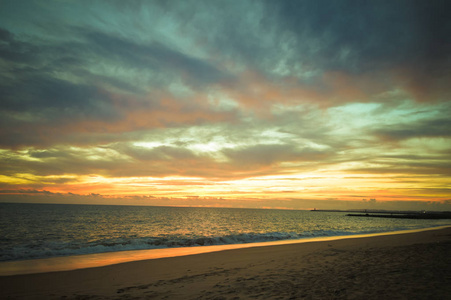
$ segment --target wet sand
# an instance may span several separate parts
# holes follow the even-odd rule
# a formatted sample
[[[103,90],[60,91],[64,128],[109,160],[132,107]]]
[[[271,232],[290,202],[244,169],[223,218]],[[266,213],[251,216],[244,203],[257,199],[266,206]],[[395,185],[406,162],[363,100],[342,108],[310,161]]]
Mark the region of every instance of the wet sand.
[[[346,238],[338,240],[239,249],[185,256],[130,262],[108,266],[67,271],[0,277],[0,298],[5,299],[273,299],[449,299],[451,292],[451,227],[418,232],[357,238]]]

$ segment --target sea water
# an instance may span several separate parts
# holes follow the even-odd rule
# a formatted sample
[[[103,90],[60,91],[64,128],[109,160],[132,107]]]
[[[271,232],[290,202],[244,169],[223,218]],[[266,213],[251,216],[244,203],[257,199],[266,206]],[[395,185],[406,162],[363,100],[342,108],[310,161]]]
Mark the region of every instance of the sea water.
[[[354,235],[426,228],[451,225],[451,220],[421,220],[348,217],[345,212],[314,212],[310,211],[226,208],[157,207],[143,206],[64,205],[60,204],[20,204],[0,203],[0,261],[11,261],[131,250],[252,243],[318,237]]]

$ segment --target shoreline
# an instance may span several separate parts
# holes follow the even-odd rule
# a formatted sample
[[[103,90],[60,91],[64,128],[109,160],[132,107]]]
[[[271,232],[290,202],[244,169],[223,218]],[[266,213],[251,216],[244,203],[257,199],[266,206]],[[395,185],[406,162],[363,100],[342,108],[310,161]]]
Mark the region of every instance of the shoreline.
[[[219,298],[223,299],[258,298],[319,298],[356,299],[405,298],[414,297],[419,298],[444,299],[451,291],[451,259],[449,255],[451,248],[451,226],[398,233],[388,233],[362,237],[349,236],[339,239],[235,249],[191,255],[128,262],[99,267],[74,270],[0,277],[0,289],[4,298],[58,299],[62,298],[93,299],[153,298],[158,299],[196,299]]]
[[[6,276],[32,274],[66,271],[101,267],[124,263],[165,258],[193,255],[231,250],[236,250],[257,247],[268,247],[282,245],[298,244],[331,241],[346,239],[360,238],[411,233],[433,230],[438,230],[446,228],[451,228],[451,225],[441,226],[417,229],[402,230],[364,234],[354,234],[335,236],[329,236],[261,242],[238,244],[214,245],[205,246],[183,247],[132,250],[117,251],[75,255],[25,260],[0,262],[0,276]]]

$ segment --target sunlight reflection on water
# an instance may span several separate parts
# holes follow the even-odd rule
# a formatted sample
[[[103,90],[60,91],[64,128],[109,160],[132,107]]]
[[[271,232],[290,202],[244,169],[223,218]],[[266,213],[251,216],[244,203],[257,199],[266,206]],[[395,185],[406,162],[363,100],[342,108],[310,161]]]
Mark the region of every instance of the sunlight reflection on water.
[[[251,243],[325,236],[337,236],[432,227],[450,224],[448,220],[367,219],[347,217],[345,213],[278,210],[211,208],[149,207],[125,206],[54,205],[23,204],[0,204],[0,261],[31,259],[130,250],[233,244]]]

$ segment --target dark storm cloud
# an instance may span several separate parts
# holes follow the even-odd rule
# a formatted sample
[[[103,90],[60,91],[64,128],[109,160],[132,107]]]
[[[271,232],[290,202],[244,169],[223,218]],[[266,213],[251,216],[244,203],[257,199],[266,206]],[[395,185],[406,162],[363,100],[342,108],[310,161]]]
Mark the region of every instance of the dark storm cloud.
[[[451,9],[451,3],[447,1],[361,1],[357,0],[337,1],[319,0],[321,1],[280,1],[274,2],[268,5],[278,13],[279,23],[285,30],[295,33],[298,38],[296,44],[299,50],[297,58],[313,59],[316,65],[321,65],[328,70],[333,69],[360,72],[406,64],[432,64],[449,57],[451,29],[449,19],[446,12]]]
[[[436,137],[451,137],[451,119],[448,118],[444,119],[432,119],[428,120],[418,121],[412,124],[399,124],[377,130],[373,132],[376,136],[382,137],[383,139],[395,141],[400,141],[412,138],[416,138],[429,137],[433,138]]]
[[[322,0],[318,1],[266,1],[270,18],[274,18],[278,34],[278,43],[291,49],[286,56],[286,64],[292,75],[296,76],[294,65],[304,70],[316,72],[315,76],[308,80],[318,88],[326,91],[332,88],[326,82],[322,82],[321,75],[330,72],[339,72],[353,76],[356,81],[360,75],[368,76],[373,83],[383,84],[382,89],[402,88],[408,92],[418,101],[447,101],[451,95],[451,89],[447,83],[451,80],[449,71],[451,67],[451,24],[447,12],[451,10],[451,2],[445,0],[431,1],[360,1],[356,0],[342,1],[333,1]],[[384,91],[379,89],[378,93]]]
[[[63,121],[67,117],[86,117],[98,119],[115,119],[118,115],[117,111],[112,111],[110,100],[106,95],[101,93],[95,86],[82,84],[73,84],[69,82],[49,77],[41,76],[31,76],[18,82],[12,87],[1,87],[0,92],[3,96],[2,110],[18,112],[28,111],[39,115],[39,113],[47,110],[50,112],[45,117],[51,119],[55,118],[59,121]]]
[[[18,42],[11,33],[4,30],[2,36],[8,36],[7,42],[1,45],[0,59],[4,61],[5,69],[0,87],[0,94],[2,95],[1,110],[9,114],[17,112],[25,112],[51,120],[63,121],[69,118],[78,117],[108,119],[117,119],[118,113],[110,109],[110,99],[94,85],[85,83],[75,83],[54,77],[54,72],[75,70],[83,61],[76,55],[83,47],[73,47],[76,45],[64,44],[54,46],[33,44],[29,42]]]
[[[103,62],[106,58],[117,67],[124,63],[127,68],[134,68],[154,71],[161,74],[158,76],[166,76],[166,84],[181,76],[183,81],[200,87],[230,78],[230,74],[224,73],[207,61],[195,58],[167,46],[157,41],[144,45],[122,38],[110,35],[94,30],[78,28],[66,28],[63,32],[79,38],[78,42],[53,42],[53,44],[40,45],[36,42],[20,42],[9,32],[2,29],[0,36],[4,42],[0,46],[0,57],[9,63],[8,67],[15,76],[22,74],[28,66],[36,73],[46,77],[51,76],[53,71],[68,71],[77,77],[88,76],[108,81],[118,87],[123,87],[132,92],[134,87],[129,83],[116,79],[114,74],[110,74],[110,77],[90,74],[87,70],[90,64]],[[139,92],[139,88],[135,87],[135,92]]]
[[[228,75],[219,70],[214,66],[205,61],[191,57],[179,51],[174,50],[159,42],[154,42],[148,45],[143,45],[115,36],[108,35],[100,32],[81,30],[82,34],[87,40],[88,44],[96,48],[95,53],[100,56],[106,56],[115,61],[123,61],[136,68],[143,68],[165,73],[172,69],[172,76],[179,76],[180,72],[186,76],[186,80],[197,85],[205,85],[216,82],[227,77]]]
[[[0,115],[1,115],[0,144],[4,147],[13,147],[21,145],[41,144],[48,139],[58,140],[62,138],[61,134],[65,135],[71,132],[61,132],[61,128],[81,121],[92,120],[107,122],[118,121],[121,117],[121,113],[114,108],[109,97],[95,86],[83,84],[75,84],[39,74],[30,74],[11,84],[0,84],[0,92],[2,99]]]
[[[328,100],[323,105],[333,105],[334,97],[344,98],[335,103],[364,101],[380,93],[399,88],[406,90],[417,100],[424,101],[438,100],[444,101],[451,96],[451,92],[447,83],[450,79],[451,27],[446,13],[451,7],[450,1],[358,1],[354,0],[338,1],[286,1],[223,1],[193,1],[186,5],[170,2],[159,3],[165,12],[174,19],[181,32],[189,34],[220,61],[234,63],[237,67],[257,72],[261,78],[272,80],[289,76],[297,78],[299,86],[308,86],[310,90],[324,93]],[[336,81],[331,83],[327,79],[331,73],[348,76],[350,86],[368,95],[351,96],[337,91]],[[365,75],[365,82],[360,82],[360,75]]]
[[[37,49],[33,45],[15,40],[13,35],[8,31],[0,27],[0,57],[6,60],[16,62],[28,63],[33,61],[33,52]]]
[[[82,44],[63,42],[51,44],[31,40],[33,39],[22,40],[7,30],[0,28],[0,57],[5,63],[5,72],[13,72],[18,75],[23,75],[22,72],[28,70],[32,70],[43,73],[53,70],[63,68],[73,67],[82,63],[82,58],[79,54],[83,49]],[[15,80],[12,76],[9,80]]]
[[[178,124],[175,115],[184,112],[188,115],[199,108],[197,104],[189,104],[174,98],[171,100],[176,107],[184,104],[179,113],[173,108],[173,117],[168,117],[155,95],[151,96],[145,95],[151,87],[164,89],[161,79],[168,84],[178,77],[186,83],[200,87],[224,79],[227,75],[208,63],[167,47],[157,42],[150,45],[141,45],[122,38],[111,36],[97,31],[63,26],[62,30],[77,39],[69,42],[55,40],[44,42],[38,39],[29,39],[22,41],[7,30],[0,30],[0,59],[3,63],[4,71],[0,76],[0,93],[2,100],[0,104],[0,144],[4,147],[14,147],[26,145],[47,145],[53,142],[75,140],[69,137],[78,131],[77,124],[87,122],[104,123],[106,127],[90,126],[91,135],[97,132],[104,132],[113,123],[123,120],[125,115],[134,111],[147,111],[163,110],[165,124]],[[135,69],[155,71],[159,78],[147,80],[148,84],[140,87],[126,74],[122,77],[115,73],[95,74],[90,71],[91,68],[108,62],[116,68],[124,67],[125,72]],[[195,118],[202,120],[201,114],[208,115],[208,108],[204,106]],[[215,118],[217,113],[211,112],[211,118]],[[172,96],[163,93],[163,97],[167,98]],[[110,89],[123,93],[118,95]],[[64,126],[70,128],[63,131]]]

